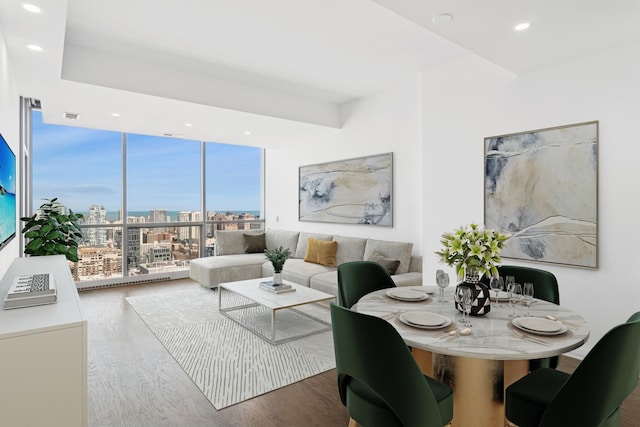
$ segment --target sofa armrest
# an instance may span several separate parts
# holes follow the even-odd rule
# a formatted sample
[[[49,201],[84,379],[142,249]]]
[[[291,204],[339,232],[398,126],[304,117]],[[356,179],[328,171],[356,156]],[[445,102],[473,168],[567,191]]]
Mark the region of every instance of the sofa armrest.
[[[422,256],[416,256],[412,255],[410,260],[409,271],[410,272],[417,272],[421,273],[422,271]]]

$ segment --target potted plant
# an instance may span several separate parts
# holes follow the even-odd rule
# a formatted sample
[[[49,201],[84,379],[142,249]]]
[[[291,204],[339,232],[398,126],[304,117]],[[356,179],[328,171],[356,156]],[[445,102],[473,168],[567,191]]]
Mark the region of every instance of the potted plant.
[[[82,218],[84,214],[74,213],[70,208],[67,215],[65,206],[57,201],[56,197],[42,204],[37,212],[32,216],[19,218],[26,223],[22,232],[28,241],[25,247],[24,253],[31,256],[64,255],[69,261],[78,262],[78,243],[82,238],[82,231],[77,221]]]
[[[481,228],[478,224],[473,223],[458,229],[453,232],[443,234],[441,240],[443,247],[441,251],[436,252],[442,263],[455,267],[458,277],[464,277],[468,275],[475,275],[479,276],[484,273],[494,277],[498,274],[497,267],[501,261],[500,252],[503,248],[508,236],[495,230]]]
[[[435,252],[439,257],[441,262],[450,266],[454,266],[458,277],[463,279],[456,289],[466,287],[471,289],[473,304],[470,315],[484,315],[490,311],[490,302],[489,289],[479,281],[481,274],[485,273],[491,276],[498,276],[497,267],[501,261],[500,253],[509,236],[496,230],[484,229],[477,224],[473,223],[442,235],[441,242],[443,246],[442,250]],[[462,311],[457,302],[456,308]]]
[[[265,256],[272,264],[274,270],[273,285],[281,285],[282,283],[281,273],[284,265],[286,261],[291,254],[290,248],[284,248],[281,246],[274,249],[265,249]]]

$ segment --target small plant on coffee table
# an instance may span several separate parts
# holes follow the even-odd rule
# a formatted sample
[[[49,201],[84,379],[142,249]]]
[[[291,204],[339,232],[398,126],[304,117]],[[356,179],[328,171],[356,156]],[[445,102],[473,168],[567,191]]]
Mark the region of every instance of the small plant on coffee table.
[[[286,261],[291,254],[290,248],[284,248],[281,246],[274,249],[265,249],[265,255],[267,259],[271,262],[275,273],[281,273],[284,265]]]

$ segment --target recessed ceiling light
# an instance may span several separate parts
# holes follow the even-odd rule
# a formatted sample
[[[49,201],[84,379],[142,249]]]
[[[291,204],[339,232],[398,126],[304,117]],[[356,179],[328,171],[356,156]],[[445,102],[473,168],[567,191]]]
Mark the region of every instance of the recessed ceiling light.
[[[530,28],[531,24],[528,22],[523,22],[514,26],[514,30],[517,31],[524,31]]]
[[[246,135],[251,135],[251,132],[250,131],[249,131],[242,132]]]
[[[437,15],[432,18],[432,22],[435,24],[443,24],[450,23],[453,19],[453,15],[448,13],[444,13]]]
[[[33,4],[27,3],[25,3],[21,6],[27,11],[33,13],[42,13],[42,9],[39,7]]]
[[[113,117],[120,117],[120,113],[117,113],[115,112],[111,114]]]
[[[43,51],[43,48],[41,46],[33,44],[29,44],[28,43],[27,48],[33,51],[39,52]]]
[[[185,123],[186,128],[187,127],[191,127],[193,125],[190,123]]]

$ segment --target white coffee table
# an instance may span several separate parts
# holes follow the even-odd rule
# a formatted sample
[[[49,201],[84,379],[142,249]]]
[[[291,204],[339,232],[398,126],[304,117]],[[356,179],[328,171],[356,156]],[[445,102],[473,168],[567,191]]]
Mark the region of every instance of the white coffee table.
[[[269,278],[261,278],[248,280],[224,283],[219,284],[219,312],[272,344],[278,344],[296,339],[323,332],[331,329],[331,324],[307,312],[295,308],[306,305],[331,300],[335,300],[335,296],[313,289],[286,281],[283,282],[292,286],[297,290],[294,291],[276,294],[260,288],[259,283]],[[300,317],[305,321],[300,323],[305,324],[311,320],[315,324],[320,324],[321,328],[305,329],[276,339],[276,312],[287,310],[288,318]],[[270,330],[264,328],[264,323],[256,322],[255,316],[266,311],[270,311]]]

